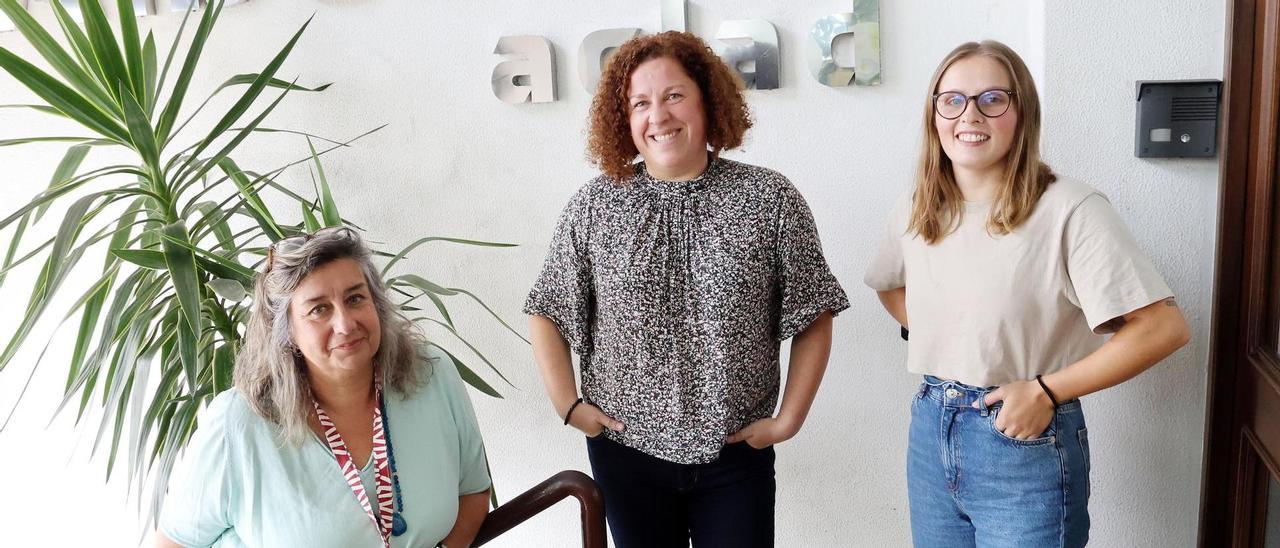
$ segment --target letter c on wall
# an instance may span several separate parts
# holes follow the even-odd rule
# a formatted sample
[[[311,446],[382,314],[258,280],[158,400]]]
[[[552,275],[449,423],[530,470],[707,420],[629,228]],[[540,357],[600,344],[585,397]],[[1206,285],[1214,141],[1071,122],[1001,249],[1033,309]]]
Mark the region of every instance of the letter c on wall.
[[[642,31],[638,28],[616,28],[599,30],[589,33],[582,41],[579,49],[578,64],[578,72],[580,81],[588,93],[594,94],[608,59],[616,48]]]
[[[517,104],[529,101],[536,103],[552,102],[556,100],[554,48],[546,38],[539,36],[505,36],[500,38],[494,52],[507,58],[494,67],[491,83],[495,96],[506,103]]]

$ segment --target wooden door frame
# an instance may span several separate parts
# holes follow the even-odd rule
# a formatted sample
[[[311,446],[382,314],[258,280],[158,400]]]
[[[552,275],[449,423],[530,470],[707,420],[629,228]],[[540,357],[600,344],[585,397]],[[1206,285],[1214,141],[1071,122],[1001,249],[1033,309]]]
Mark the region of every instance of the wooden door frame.
[[[1220,136],[1220,201],[1211,347],[1208,368],[1208,394],[1198,543],[1203,547],[1239,545],[1243,539],[1255,538],[1249,530],[1236,530],[1234,516],[1238,511],[1251,512],[1252,497],[1233,496],[1239,486],[1256,481],[1257,473],[1276,472],[1274,462],[1261,462],[1247,444],[1258,442],[1254,436],[1241,434],[1240,425],[1245,412],[1252,412],[1259,390],[1240,398],[1236,386],[1245,379],[1280,388],[1280,379],[1273,372],[1250,367],[1247,354],[1273,336],[1276,326],[1266,320],[1267,314],[1258,314],[1256,307],[1275,308],[1274,302],[1264,302],[1267,284],[1273,283],[1275,274],[1266,272],[1269,253],[1277,244],[1271,241],[1275,198],[1273,185],[1275,165],[1263,161],[1265,154],[1254,156],[1254,150],[1276,150],[1276,129],[1263,126],[1261,120],[1275,120],[1275,104],[1262,104],[1262,96],[1274,96],[1275,80],[1264,82],[1262,67],[1276,64],[1276,37],[1261,35],[1267,16],[1258,9],[1280,10],[1280,0],[1231,0],[1228,4],[1223,115],[1224,126]],[[1275,355],[1253,356],[1258,360],[1277,362]],[[1268,86],[1269,94],[1262,94],[1258,86]]]

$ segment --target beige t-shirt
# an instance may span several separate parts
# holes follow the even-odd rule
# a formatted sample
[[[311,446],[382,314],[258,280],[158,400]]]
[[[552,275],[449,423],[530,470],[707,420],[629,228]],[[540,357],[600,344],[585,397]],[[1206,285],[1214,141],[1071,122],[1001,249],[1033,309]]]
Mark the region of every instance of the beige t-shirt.
[[[1172,292],[1139,247],[1105,196],[1082,182],[1060,178],[1045,191],[1028,220],[1011,234],[996,236],[986,230],[989,203],[967,203],[960,227],[933,246],[907,231],[912,196],[908,192],[895,206],[878,250],[866,272],[864,282],[878,292],[906,286],[906,305],[909,327],[908,370],[983,387],[1029,379],[1061,369],[1088,355],[1103,343],[1103,335],[1115,329],[1109,321],[1137,309],[1172,296]]]

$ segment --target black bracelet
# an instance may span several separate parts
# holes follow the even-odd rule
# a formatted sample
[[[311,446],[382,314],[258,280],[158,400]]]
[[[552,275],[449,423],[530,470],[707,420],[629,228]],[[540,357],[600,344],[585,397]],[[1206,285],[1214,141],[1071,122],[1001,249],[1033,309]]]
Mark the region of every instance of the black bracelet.
[[[1036,375],[1035,379],[1039,384],[1051,401],[1055,410],[1059,408],[1060,405],[1057,399],[1051,390],[1047,386],[1042,379],[1040,375]]]
[[[583,402],[583,398],[579,397],[570,407],[566,413],[564,417],[564,425],[568,425],[570,420],[571,415],[574,410],[577,406]]]

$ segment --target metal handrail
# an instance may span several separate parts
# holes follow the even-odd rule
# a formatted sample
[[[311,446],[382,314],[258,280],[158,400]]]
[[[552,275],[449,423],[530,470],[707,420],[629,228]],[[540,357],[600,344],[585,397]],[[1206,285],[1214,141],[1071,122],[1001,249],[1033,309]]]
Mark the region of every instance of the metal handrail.
[[[594,481],[582,472],[569,470],[560,472],[488,513],[472,545],[479,546],[492,540],[567,497],[572,496],[579,501],[581,509],[582,544],[584,548],[607,548],[603,495]]]

